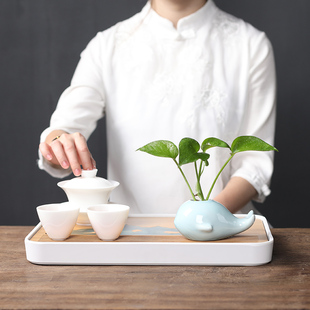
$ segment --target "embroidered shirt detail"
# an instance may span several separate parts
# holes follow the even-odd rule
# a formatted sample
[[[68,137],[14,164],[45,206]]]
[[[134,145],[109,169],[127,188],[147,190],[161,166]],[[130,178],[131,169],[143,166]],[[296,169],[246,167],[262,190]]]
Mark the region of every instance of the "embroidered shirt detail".
[[[238,40],[239,35],[240,21],[236,18],[233,16],[223,12],[219,11],[216,14],[212,24],[212,36],[213,38],[220,37],[223,41],[223,43],[228,44],[234,43],[237,38]]]
[[[223,124],[224,120],[224,118],[225,110],[223,106],[224,102],[227,98],[227,94],[215,88],[204,88],[201,93],[199,100],[202,106],[206,109],[214,109],[216,114],[217,121],[221,124]]]

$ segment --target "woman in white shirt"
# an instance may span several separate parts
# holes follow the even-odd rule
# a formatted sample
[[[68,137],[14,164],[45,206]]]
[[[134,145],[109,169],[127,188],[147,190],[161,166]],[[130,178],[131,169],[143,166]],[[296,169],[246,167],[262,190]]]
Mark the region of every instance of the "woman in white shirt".
[[[119,181],[121,185],[112,195],[111,200],[129,205],[132,213],[175,213],[181,204],[191,197],[181,175],[171,160],[155,158],[135,150],[151,141],[163,139],[172,141],[177,144],[183,137],[191,137],[201,142],[208,137],[217,137],[229,143],[238,135],[254,135],[273,145],[275,124],[275,71],[272,47],[266,35],[245,22],[222,11],[210,0],[186,0],[182,1],[166,0],[152,0],[147,3],[140,13],[98,34],[91,41],[83,52],[70,85],[60,97],[57,108],[52,116],[50,126],[41,134],[39,167],[56,177],[64,177],[72,172],[77,176],[81,174],[81,169],[92,169],[95,165],[86,141],[96,127],[96,122],[106,114],[108,154],[108,178]],[[213,199],[222,203],[233,213],[243,208],[253,199],[262,202],[270,192],[269,186],[273,168],[273,152],[246,152],[237,155],[225,169],[213,190]],[[210,151],[210,166],[206,168],[202,183],[207,189],[229,154],[224,150],[215,148]],[[190,175],[192,168],[188,164],[185,168]],[[188,177],[194,183],[194,174]]]

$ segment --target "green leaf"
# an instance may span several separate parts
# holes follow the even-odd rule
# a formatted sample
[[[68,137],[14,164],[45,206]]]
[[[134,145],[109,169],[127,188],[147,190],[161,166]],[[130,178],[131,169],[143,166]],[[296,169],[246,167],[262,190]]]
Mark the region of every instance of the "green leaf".
[[[249,151],[278,151],[276,148],[262,140],[261,139],[254,136],[238,136],[233,142],[231,148],[232,154],[235,154],[240,152]]]
[[[195,140],[191,138],[184,138],[180,141],[179,146],[179,165],[181,166],[188,163],[194,162],[198,159],[196,155],[200,149],[200,144]]]
[[[138,149],[138,151],[142,151],[155,156],[161,157],[165,157],[175,159],[178,155],[178,149],[174,143],[170,141],[164,140],[157,140],[159,141],[155,141],[151,142],[144,146]]]
[[[209,164],[208,160],[210,156],[209,154],[201,152],[198,152],[195,156],[197,161],[199,159],[205,163],[205,166],[208,166]]]
[[[184,138],[180,141],[179,146],[179,165],[182,166],[182,165],[190,163],[195,162],[199,159],[200,159],[206,163],[206,165],[208,165],[208,161],[207,161],[210,155],[205,153],[199,153],[200,148],[200,144],[195,140],[191,138]]]
[[[208,149],[213,147],[217,147],[228,148],[230,149],[230,146],[225,142],[217,138],[211,137],[206,139],[202,142],[201,148],[203,151],[204,152]]]

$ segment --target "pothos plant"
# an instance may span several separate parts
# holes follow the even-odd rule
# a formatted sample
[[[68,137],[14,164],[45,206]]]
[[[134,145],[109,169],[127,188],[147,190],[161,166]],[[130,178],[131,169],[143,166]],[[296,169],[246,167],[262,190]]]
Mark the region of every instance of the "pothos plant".
[[[206,139],[200,144],[195,139],[184,137],[179,143],[179,149],[173,142],[166,140],[159,140],[151,142],[140,148],[137,150],[159,157],[171,158],[177,166],[183,177],[190,191],[193,200],[200,200],[202,201],[209,200],[211,193],[218,178],[227,165],[236,154],[246,151],[277,151],[277,149],[261,139],[254,136],[239,136],[234,140],[230,146],[222,140],[212,137]],[[216,176],[206,196],[204,196],[201,184],[201,177],[205,169],[205,167],[209,165],[210,154],[206,153],[206,151],[213,147],[228,148],[231,152],[229,157]],[[196,194],[192,189],[182,169],[182,166],[193,162],[196,176]]]

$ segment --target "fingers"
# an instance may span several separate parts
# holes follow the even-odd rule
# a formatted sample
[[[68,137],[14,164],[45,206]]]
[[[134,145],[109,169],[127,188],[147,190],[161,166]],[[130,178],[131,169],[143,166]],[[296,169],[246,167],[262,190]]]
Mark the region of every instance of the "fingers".
[[[87,143],[85,138],[82,134],[78,133],[73,134],[62,134],[61,137],[53,141],[49,144],[44,142],[40,144],[40,150],[43,156],[52,163],[60,165],[63,169],[68,169],[70,166],[75,176],[81,175],[81,165],[84,170],[90,170],[95,168],[96,164],[88,148]]]
[[[41,144],[40,142],[39,149],[44,158],[48,160],[48,161],[52,161],[53,157],[52,152],[53,154],[53,152],[50,147],[46,142],[42,142]]]
[[[92,156],[91,154],[92,169],[96,169],[96,162]]]
[[[94,168],[94,161],[90,152],[88,148],[86,140],[83,135],[82,135],[78,133],[74,134],[74,140],[77,153],[78,158],[79,157],[81,165],[82,165],[85,170],[90,170]]]
[[[51,142],[50,145],[57,160],[59,164],[63,169],[67,169],[71,166],[72,170],[74,174],[76,169],[80,168],[80,165],[78,161],[76,153],[74,156],[74,151],[75,147],[74,146],[74,142],[69,142],[67,141],[69,140],[64,137],[62,137],[62,141],[61,142],[60,138],[56,140]],[[71,157],[71,161],[70,163],[69,156]],[[76,159],[74,162],[74,157],[76,157]]]

